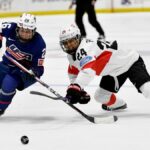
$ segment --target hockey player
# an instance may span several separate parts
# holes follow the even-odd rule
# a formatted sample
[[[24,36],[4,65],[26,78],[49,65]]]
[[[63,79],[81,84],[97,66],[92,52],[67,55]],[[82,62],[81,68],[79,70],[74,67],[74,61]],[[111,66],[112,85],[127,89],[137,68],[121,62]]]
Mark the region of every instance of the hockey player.
[[[79,30],[75,25],[72,25],[67,28],[62,29],[60,33],[60,44],[64,52],[66,52],[69,62],[68,73],[71,83],[68,87],[66,96],[70,102],[70,103],[74,104],[78,103],[85,104],[90,101],[90,96],[83,90],[90,82],[95,76],[102,76],[99,86],[96,90],[94,97],[97,101],[101,103],[104,110],[116,110],[123,109],[127,108],[127,104],[120,98],[115,95],[119,90],[128,77],[130,81],[131,81],[138,91],[138,92],[142,93],[145,97],[150,99],[150,77],[147,71],[143,60],[136,51],[129,51],[121,50],[118,46],[117,41],[109,42],[105,42],[97,40],[96,42],[86,39],[82,39]]]
[[[23,13],[21,17],[19,19],[17,23],[13,22],[5,22],[1,24],[0,31],[0,46],[2,46],[2,37],[6,37],[6,49],[4,55],[2,56],[2,60],[0,63],[0,115],[2,115],[10,104],[15,94],[16,94],[16,90],[20,90],[21,91],[30,86],[36,82],[34,78],[21,70],[7,59],[5,55],[7,55],[11,57],[20,63],[25,67],[30,70],[33,74],[39,77],[41,77],[44,71],[43,63],[46,49],[46,45],[41,35],[37,32],[36,31],[36,19],[34,15]]]

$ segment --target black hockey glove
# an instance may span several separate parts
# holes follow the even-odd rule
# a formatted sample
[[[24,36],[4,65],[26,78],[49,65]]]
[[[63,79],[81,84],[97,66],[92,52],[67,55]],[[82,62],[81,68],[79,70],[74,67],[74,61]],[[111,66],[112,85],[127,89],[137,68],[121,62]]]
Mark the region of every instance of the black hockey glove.
[[[66,98],[68,99],[71,104],[75,104],[79,102],[81,104],[87,104],[90,100],[90,96],[87,94],[88,93],[81,89],[81,87],[77,84],[70,84],[70,85],[67,90]]]
[[[44,68],[42,67],[38,68],[40,67],[34,67],[33,69],[33,67],[29,70],[31,71],[31,75],[32,73],[34,77],[35,76],[39,77],[43,74],[44,70]]]
[[[79,103],[82,104],[87,104],[90,100],[90,96],[86,91],[82,90],[81,93],[81,98],[79,99]]]

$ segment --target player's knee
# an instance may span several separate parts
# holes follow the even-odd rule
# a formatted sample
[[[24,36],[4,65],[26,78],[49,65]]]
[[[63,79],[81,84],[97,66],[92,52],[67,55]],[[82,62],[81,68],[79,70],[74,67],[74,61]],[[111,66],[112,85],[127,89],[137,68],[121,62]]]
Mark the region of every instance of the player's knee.
[[[15,94],[16,94],[16,90],[9,92],[7,92],[1,89],[0,94],[0,100],[7,101],[11,101]]]
[[[112,92],[110,92],[101,88],[97,88],[96,93],[95,91],[94,97],[96,101],[102,103],[103,104],[109,102],[110,98],[112,94]]]
[[[150,82],[147,82],[141,86],[140,89],[142,93],[146,98],[150,99]]]
[[[18,81],[16,79],[9,75],[6,75],[3,80],[2,82],[1,89],[4,93],[13,93],[16,89],[18,85]]]

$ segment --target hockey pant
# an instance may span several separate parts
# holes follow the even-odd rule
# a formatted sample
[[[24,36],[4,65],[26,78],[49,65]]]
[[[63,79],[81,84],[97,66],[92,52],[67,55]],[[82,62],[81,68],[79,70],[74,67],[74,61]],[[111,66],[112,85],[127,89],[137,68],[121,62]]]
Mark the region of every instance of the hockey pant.
[[[0,75],[2,75],[0,78],[0,108],[1,110],[5,110],[10,104],[13,98],[16,93],[16,89],[21,90],[22,90],[28,87],[36,82],[35,79],[25,73],[22,73],[20,76],[20,78],[18,78],[8,74],[3,75],[1,73]]]

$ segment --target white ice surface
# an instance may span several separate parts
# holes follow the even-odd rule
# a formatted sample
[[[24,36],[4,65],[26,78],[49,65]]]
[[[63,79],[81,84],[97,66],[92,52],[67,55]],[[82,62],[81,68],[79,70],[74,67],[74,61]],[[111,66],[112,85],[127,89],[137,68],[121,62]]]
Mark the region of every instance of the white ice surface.
[[[46,98],[29,94],[30,90],[38,90],[50,94],[47,90],[38,83],[23,91],[16,94],[11,105],[7,110],[4,116],[0,117],[0,150],[136,150],[149,149],[150,145],[150,100],[145,99],[143,95],[139,94],[129,81],[126,82],[117,95],[123,98],[128,103],[128,110],[121,112],[106,112],[101,109],[101,105],[94,100],[93,97],[94,92],[99,83],[100,78],[95,78],[86,90],[91,94],[92,99],[88,105],[75,105],[86,113],[92,116],[110,115],[113,114],[117,115],[119,119],[116,123],[106,124],[93,124],[89,122],[62,101],[56,101]],[[106,33],[107,39],[117,39],[124,48],[137,50],[141,54],[145,61],[148,70],[150,70],[150,13],[127,13],[125,14],[97,14],[98,18]],[[59,33],[60,27],[68,24],[74,21],[74,15],[61,15],[59,16],[49,16],[37,17],[38,26],[38,30],[44,37],[47,43],[47,52],[45,64],[45,75],[41,78],[60,94],[65,95],[66,88],[69,83],[66,72],[68,63],[65,55],[61,50],[59,46]],[[85,15],[84,19],[87,31],[89,37],[93,39],[99,35],[96,32],[89,24]],[[22,135],[27,135],[29,138],[29,145],[22,145],[20,139]],[[1,19],[1,21],[11,20],[16,22],[16,18],[8,18],[6,19]]]

